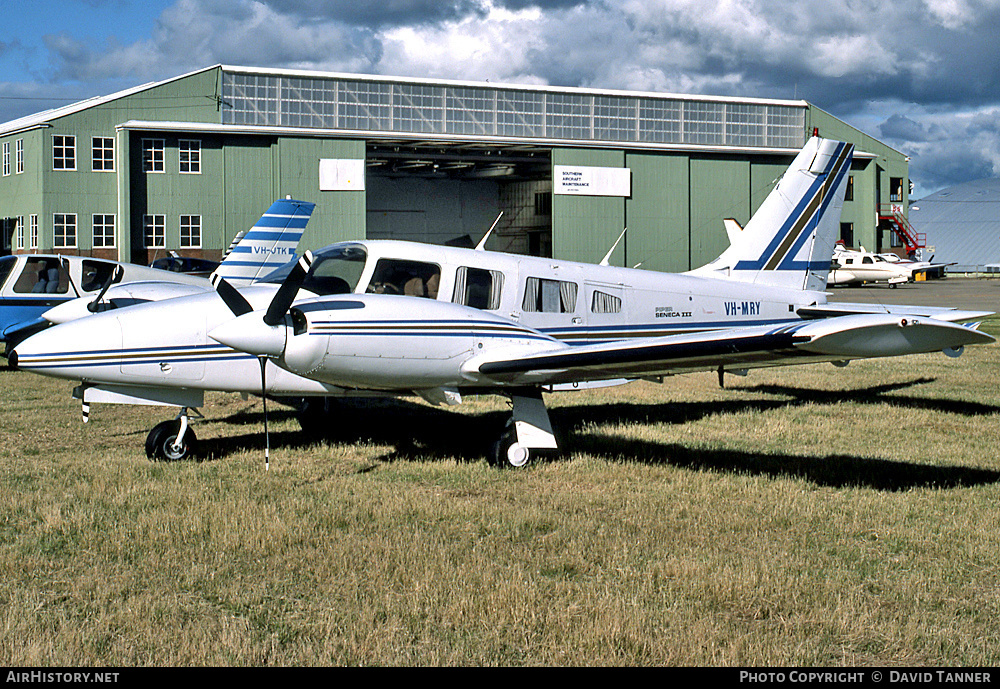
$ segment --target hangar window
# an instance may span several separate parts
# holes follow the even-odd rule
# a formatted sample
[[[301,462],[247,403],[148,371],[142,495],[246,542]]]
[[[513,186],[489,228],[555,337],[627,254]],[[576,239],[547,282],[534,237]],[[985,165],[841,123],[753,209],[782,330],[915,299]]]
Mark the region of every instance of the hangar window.
[[[29,220],[30,224],[29,229],[29,249],[38,249],[38,218],[37,214],[32,214]]]
[[[16,248],[20,250],[24,249],[24,217],[19,215],[16,219],[15,224]]]
[[[76,170],[75,142],[75,136],[67,135],[53,135],[53,170]]]
[[[200,162],[201,144],[201,140],[179,140],[178,144],[179,154],[179,172],[183,174],[201,174]]]
[[[8,176],[11,174],[10,155],[10,142],[3,142],[3,176]]]
[[[895,202],[903,202],[903,178],[895,178],[890,178],[890,201]]]
[[[497,310],[500,306],[500,300],[503,283],[503,275],[501,271],[464,267],[460,267],[457,271],[452,302],[483,310]]]
[[[144,238],[145,248],[166,248],[165,233],[165,215],[159,214],[154,215],[143,215]]]
[[[24,143],[23,139],[17,139],[15,143],[15,173],[20,174],[24,172]]]
[[[440,267],[434,264],[397,259],[379,259],[366,292],[373,293],[415,296],[436,299],[440,281]]]
[[[109,248],[115,246],[115,215],[111,214],[94,214],[92,218],[93,222],[93,248]]]
[[[114,161],[114,139],[110,137],[92,137],[92,170],[96,172],[112,172],[115,170]]]
[[[847,185],[845,193],[845,201],[854,201],[854,176],[849,174],[848,178]]]
[[[54,214],[54,248],[75,248],[77,245],[77,214]]]
[[[202,240],[202,219],[200,215],[180,215],[180,247],[185,248],[200,248]]]
[[[576,283],[557,280],[529,277],[526,282],[522,308],[526,312],[567,313],[575,312],[578,287]]]
[[[162,139],[143,139],[142,143],[143,155],[143,168],[145,172],[160,173],[165,172],[165,141]]]

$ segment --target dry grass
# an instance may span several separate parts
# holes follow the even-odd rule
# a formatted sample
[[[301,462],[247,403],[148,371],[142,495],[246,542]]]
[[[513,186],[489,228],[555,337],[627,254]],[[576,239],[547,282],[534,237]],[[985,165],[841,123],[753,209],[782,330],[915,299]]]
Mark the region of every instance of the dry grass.
[[[550,398],[554,421],[563,433],[563,455],[518,471],[496,471],[485,464],[483,446],[504,421],[505,403],[485,397],[448,411],[417,403],[344,404],[332,417],[326,438],[307,437],[287,409],[272,414],[272,469],[264,473],[259,402],[212,394],[196,429],[210,457],[200,462],[153,464],[141,452],[146,432],[169,414],[161,408],[95,407],[85,427],[64,383],[3,370],[4,429],[0,442],[0,663],[8,665],[790,665],[995,665],[1000,659],[994,623],[1000,613],[1000,423],[1000,348],[971,348],[958,361],[936,356],[755,372],[720,389],[708,374]]]

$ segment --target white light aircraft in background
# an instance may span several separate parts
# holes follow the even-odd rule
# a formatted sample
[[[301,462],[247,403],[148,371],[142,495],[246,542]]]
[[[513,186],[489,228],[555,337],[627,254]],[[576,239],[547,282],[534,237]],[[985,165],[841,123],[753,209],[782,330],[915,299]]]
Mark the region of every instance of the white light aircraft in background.
[[[284,198],[274,201],[250,230],[240,231],[223,260],[212,274],[220,276],[235,286],[245,286],[265,276],[294,259],[298,245],[315,207],[313,203]],[[107,282],[96,296],[65,301],[45,311],[40,317],[51,324],[65,323],[98,312],[149,302],[212,291],[211,277],[198,277],[164,271],[151,271],[147,268],[141,279],[113,284]],[[132,270],[131,264],[124,264],[126,271]]]
[[[496,463],[521,467],[538,451],[557,447],[542,393],[699,371],[742,372],[751,368],[826,361],[840,365],[853,359],[942,351],[955,356],[967,345],[991,342],[994,338],[960,322],[989,314],[927,307],[828,304],[825,291],[853,146],[813,137],[754,215],[715,262],[686,273],[671,274],[485,251],[402,242],[384,241],[343,242],[306,255],[264,280],[239,289],[217,278],[216,291],[104,312],[50,328],[22,342],[10,362],[23,370],[79,381],[77,396],[85,402],[157,403],[181,407],[179,418],[156,425],[145,444],[150,457],[176,459],[192,453],[195,442],[187,410],[201,406],[205,389],[260,394],[266,398],[412,394],[437,403],[458,403],[467,394],[498,394],[512,400],[512,417],[489,456]]]
[[[899,257],[894,254],[878,254],[866,251],[862,245],[858,251],[845,248],[839,241],[835,246],[829,280],[829,285],[839,285],[873,283],[887,283],[892,287],[914,280],[917,273],[938,269],[953,264],[910,261]]]
[[[10,349],[27,336],[52,324],[81,317],[97,311],[147,301],[195,293],[212,289],[210,280],[206,277],[105,259],[70,255],[46,254],[21,254],[0,258],[0,338]],[[249,232],[240,231],[221,265],[217,264],[217,272],[236,285],[246,284],[271,272],[293,258],[315,204],[285,199],[274,202]]]

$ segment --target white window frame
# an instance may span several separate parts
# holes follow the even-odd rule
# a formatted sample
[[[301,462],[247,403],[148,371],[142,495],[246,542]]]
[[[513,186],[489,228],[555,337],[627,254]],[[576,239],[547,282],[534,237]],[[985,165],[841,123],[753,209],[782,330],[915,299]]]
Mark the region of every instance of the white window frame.
[[[202,240],[202,215],[180,215],[180,248],[201,248]]]
[[[142,150],[143,168],[144,172],[149,173],[158,174],[165,173],[165,139],[144,138],[142,141]]]
[[[24,216],[18,216],[16,220],[16,226],[15,230],[16,240],[16,248],[19,250],[24,250],[25,240]]]
[[[11,173],[11,169],[10,142],[4,141],[2,149],[3,151],[2,158],[3,156],[2,171],[3,176],[9,176]]]
[[[31,214],[29,218],[30,227],[29,228],[29,249],[38,249],[38,218],[37,214]]]
[[[145,248],[166,248],[166,229],[165,222],[166,216],[162,214],[147,214],[143,216],[143,239]]]
[[[115,141],[113,137],[98,137],[92,137],[92,172],[115,172]],[[110,159],[105,155],[110,151]]]
[[[77,231],[78,225],[76,213],[55,213],[53,216],[53,248],[77,248]]]
[[[92,248],[114,248],[116,245],[116,216],[113,214],[93,214],[92,218],[93,238]]]
[[[179,172],[182,174],[201,174],[201,140],[196,140],[180,139],[178,142],[178,154]]]
[[[77,169],[76,164],[76,137],[73,135],[53,135],[53,170],[60,171],[74,171]]]
[[[24,139],[17,139],[15,143],[15,174],[21,174],[24,172]]]

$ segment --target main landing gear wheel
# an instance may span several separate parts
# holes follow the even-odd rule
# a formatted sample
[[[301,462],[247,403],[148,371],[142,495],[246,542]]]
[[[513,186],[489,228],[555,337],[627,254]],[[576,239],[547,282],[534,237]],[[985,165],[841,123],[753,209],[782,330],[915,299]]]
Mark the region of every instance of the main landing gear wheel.
[[[145,445],[147,457],[154,461],[179,461],[191,458],[194,454],[195,446],[197,442],[193,429],[188,427],[179,446],[175,446],[176,439],[180,430],[181,422],[178,418],[173,420],[161,422],[152,429],[147,437]]]
[[[511,428],[504,432],[491,449],[490,463],[495,466],[503,468],[521,468],[529,464],[532,458],[532,453],[530,449],[518,443],[516,432]]]

